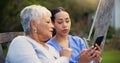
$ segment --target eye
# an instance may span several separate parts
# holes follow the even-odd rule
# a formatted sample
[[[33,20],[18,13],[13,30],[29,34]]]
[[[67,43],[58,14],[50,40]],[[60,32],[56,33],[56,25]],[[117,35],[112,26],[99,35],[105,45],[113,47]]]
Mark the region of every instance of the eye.
[[[68,18],[66,18],[66,23],[69,23],[70,21],[70,19]]]
[[[69,23],[71,21],[67,20],[66,23]]]
[[[48,23],[50,23],[50,21],[45,21]]]
[[[50,23],[48,20],[47,23]]]
[[[59,21],[58,24],[62,24],[62,21]]]

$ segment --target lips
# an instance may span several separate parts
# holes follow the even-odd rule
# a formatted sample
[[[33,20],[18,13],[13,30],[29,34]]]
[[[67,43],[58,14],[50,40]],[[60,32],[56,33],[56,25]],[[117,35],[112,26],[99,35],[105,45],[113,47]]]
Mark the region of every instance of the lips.
[[[52,33],[54,31],[49,31]]]
[[[63,32],[66,33],[68,32],[68,29],[64,29]]]

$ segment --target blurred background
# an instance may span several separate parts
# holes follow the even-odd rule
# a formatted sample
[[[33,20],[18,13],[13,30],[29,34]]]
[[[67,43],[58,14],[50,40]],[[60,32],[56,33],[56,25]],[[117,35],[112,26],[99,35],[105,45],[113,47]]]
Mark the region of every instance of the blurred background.
[[[80,36],[82,38],[87,38],[89,34],[91,26],[93,22],[94,17],[99,1],[100,0],[0,0],[0,10],[1,8],[0,12],[1,16],[0,14],[0,33],[7,32],[19,31],[23,31],[20,21],[20,11],[26,6],[34,4],[42,5],[48,8],[49,10],[57,7],[64,7],[69,13],[71,18],[72,24],[70,34]],[[120,32],[119,34],[120,30],[120,24],[119,26],[120,22],[120,0],[115,0],[115,5],[113,9],[114,9],[112,15],[113,13],[111,20],[110,25],[108,30],[106,39],[105,44],[105,45],[102,56],[102,63],[112,63],[112,62],[116,63],[120,63]],[[92,35],[92,37],[94,33],[93,31]],[[88,42],[91,43],[93,42]]]

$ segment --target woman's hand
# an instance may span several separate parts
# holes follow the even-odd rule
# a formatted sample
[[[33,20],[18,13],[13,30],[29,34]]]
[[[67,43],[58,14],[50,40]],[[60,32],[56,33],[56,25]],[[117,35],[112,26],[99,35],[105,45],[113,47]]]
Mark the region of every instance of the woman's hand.
[[[96,48],[97,47],[92,47],[94,46],[90,47],[89,49],[83,50],[80,52],[80,59],[78,63],[88,63],[94,59],[95,55],[93,53],[95,52]]]
[[[60,52],[60,56],[64,56],[68,58],[69,60],[70,58],[72,53],[72,49],[70,48],[63,48]]]
[[[94,56],[94,60],[96,63],[100,63],[101,57],[101,51],[100,47],[96,44],[95,45],[97,49],[94,53],[95,57]]]

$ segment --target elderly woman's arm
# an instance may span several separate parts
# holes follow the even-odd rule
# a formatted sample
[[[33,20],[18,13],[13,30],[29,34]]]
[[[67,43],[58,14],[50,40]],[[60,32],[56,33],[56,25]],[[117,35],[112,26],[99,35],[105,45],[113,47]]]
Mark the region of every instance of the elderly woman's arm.
[[[9,49],[6,59],[6,63],[41,63],[36,54],[34,51],[33,47],[32,46],[29,42],[25,42],[27,41],[20,38],[22,37],[18,37],[14,39],[9,47]]]

